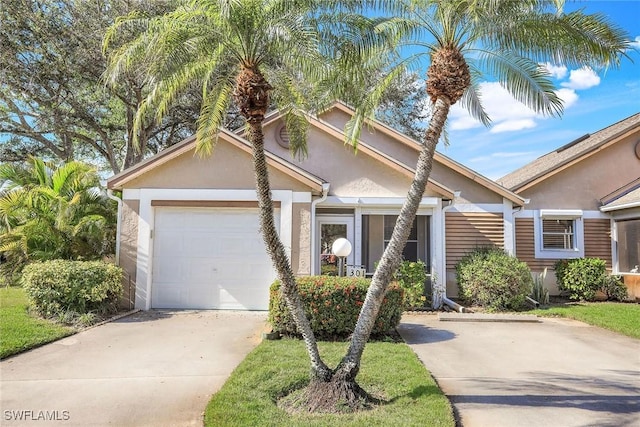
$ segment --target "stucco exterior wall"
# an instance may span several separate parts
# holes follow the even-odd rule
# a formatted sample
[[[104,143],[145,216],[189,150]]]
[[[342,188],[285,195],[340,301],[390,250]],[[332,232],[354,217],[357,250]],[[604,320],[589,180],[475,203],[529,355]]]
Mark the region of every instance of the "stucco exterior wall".
[[[455,191],[461,191],[460,202],[483,203],[502,203],[502,196],[501,196],[452,169],[434,161],[430,177],[436,181]],[[413,148],[396,140],[382,132],[365,126],[362,130],[361,140],[397,159],[411,168],[415,168],[419,153]],[[349,118],[348,114],[340,110],[335,109],[322,115],[322,119],[341,129]]]
[[[316,128],[310,127],[308,137],[308,156],[304,159],[292,159],[288,149],[282,147],[276,142],[275,135],[279,128],[278,122],[268,127],[265,131],[265,145],[269,151],[292,162],[307,171],[331,184],[330,195],[346,197],[401,197],[405,196],[411,182],[410,178],[362,152],[354,152],[352,147],[344,145],[343,141],[337,139]],[[425,196],[436,195],[432,191],[427,190]]]
[[[220,139],[211,156],[203,158],[190,151],[179,156],[164,164],[160,165],[126,184],[126,188],[183,188],[250,189],[255,188],[255,181],[253,169],[253,161],[251,155],[225,141]],[[272,189],[284,189],[296,191],[310,191],[307,186],[270,166],[269,170]]]
[[[457,203],[497,204],[503,204],[503,197],[491,190],[464,176],[437,162],[434,162],[430,177],[455,191],[460,191],[461,193]]]
[[[531,188],[517,193],[522,197],[531,199],[527,209],[570,209],[597,210],[601,207],[600,199],[610,193],[636,179],[640,176],[640,160],[636,157],[634,149],[638,139],[638,133],[596,153],[572,166],[568,167]]]
[[[333,108],[319,115],[320,119],[327,122],[332,124],[335,127],[339,129],[343,129],[346,123],[350,120],[351,116],[344,111],[337,108]],[[363,133],[366,128],[366,126],[363,130]]]
[[[130,295],[135,293],[136,273],[138,226],[139,200],[124,200],[122,206],[120,245],[119,265],[124,270],[123,287],[124,285],[123,307],[129,307],[129,301],[135,302],[135,295]]]
[[[362,153],[354,153],[352,148],[313,127],[309,134],[308,144],[309,152],[305,160],[293,162],[332,184],[330,195],[345,196],[369,196],[373,197],[404,196],[409,187],[409,179],[398,173],[392,174],[390,168]],[[502,196],[492,191],[452,169],[434,161],[430,177],[436,181],[455,191],[461,191],[460,203],[502,204]],[[412,148],[379,131],[365,127],[362,131],[361,140],[412,168],[416,166],[418,152]],[[274,121],[265,128],[265,146],[271,151],[281,157],[291,160],[290,152],[277,143],[278,134],[282,125],[282,121]],[[335,109],[321,115],[322,120],[341,130],[349,117],[345,112]],[[439,196],[434,191],[427,189],[424,196]],[[344,161],[345,168],[335,168],[336,161]]]
[[[293,203],[292,233],[291,263],[294,274],[299,275],[311,275],[311,269],[311,203]]]

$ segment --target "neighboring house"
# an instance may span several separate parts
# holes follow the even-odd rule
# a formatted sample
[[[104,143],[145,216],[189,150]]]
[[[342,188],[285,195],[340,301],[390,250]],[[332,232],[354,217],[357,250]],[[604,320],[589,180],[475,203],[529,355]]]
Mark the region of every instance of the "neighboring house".
[[[593,134],[588,134],[539,158],[502,178],[497,182],[529,201],[515,216],[516,256],[529,264],[533,271],[541,272],[545,267],[551,269],[557,260],[584,257],[597,257],[605,260],[609,269],[615,274],[623,275],[632,298],[640,298],[640,130],[640,112]],[[546,282],[552,285],[552,294],[558,292],[552,269]]]
[[[108,189],[122,191],[118,242],[119,262],[135,287],[135,307],[140,308],[207,308],[264,310],[268,308],[269,286],[276,276],[265,250],[259,230],[250,144],[238,134],[222,130],[211,157],[201,158],[194,154],[196,139],[190,138],[109,179]],[[339,102],[317,118],[309,116],[308,157],[302,160],[292,159],[289,154],[288,141],[282,118],[277,112],[267,117],[264,126],[268,164],[280,236],[289,253],[294,272],[298,275],[318,274],[332,270],[335,259],[329,252],[333,239],[344,236],[354,245],[346,264],[361,266],[370,274],[384,249],[413,176],[420,145],[416,142],[376,121],[364,129],[356,152],[344,143],[343,127],[353,111]],[[448,297],[457,295],[454,265],[467,252],[478,246],[497,245],[511,252],[515,251],[514,212],[524,207],[524,198],[437,152],[426,191],[404,253],[405,259],[425,261],[431,273],[434,292],[443,293],[445,284]]]

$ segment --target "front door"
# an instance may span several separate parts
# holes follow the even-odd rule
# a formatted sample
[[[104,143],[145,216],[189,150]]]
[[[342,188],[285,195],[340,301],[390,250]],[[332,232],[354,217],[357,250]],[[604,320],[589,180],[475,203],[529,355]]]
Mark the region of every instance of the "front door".
[[[315,268],[316,274],[329,275],[338,275],[338,257],[332,254],[332,245],[335,240],[339,238],[346,238],[352,245],[352,251],[346,260],[346,265],[354,265],[354,254],[355,245],[354,232],[354,220],[352,216],[317,216],[317,223],[318,241],[317,249],[318,257]]]

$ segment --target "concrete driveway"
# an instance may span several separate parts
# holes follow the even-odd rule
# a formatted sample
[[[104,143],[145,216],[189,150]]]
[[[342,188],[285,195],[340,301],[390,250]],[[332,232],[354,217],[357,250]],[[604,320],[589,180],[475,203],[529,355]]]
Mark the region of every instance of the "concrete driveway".
[[[540,319],[540,323],[472,322],[439,321],[437,315],[404,315],[399,332],[431,372],[453,405],[460,425],[467,427],[507,427],[640,426],[640,341],[575,321],[559,319]]]
[[[220,388],[232,371],[259,342],[267,314],[252,312],[200,311],[188,312],[150,311],[138,313],[86,331],[0,362],[1,376],[0,390],[1,426],[10,426],[201,426],[203,413],[210,396]]]

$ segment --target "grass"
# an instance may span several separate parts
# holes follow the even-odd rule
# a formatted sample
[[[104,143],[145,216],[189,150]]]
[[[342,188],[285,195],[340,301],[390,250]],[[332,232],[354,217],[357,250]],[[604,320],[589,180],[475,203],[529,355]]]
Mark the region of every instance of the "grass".
[[[634,338],[640,339],[640,304],[628,303],[602,302],[596,302],[594,303],[572,303],[545,308],[531,311],[532,314],[549,317],[565,317],[581,321],[596,326],[600,327]]]
[[[4,358],[75,333],[72,328],[61,326],[47,320],[35,318],[29,315],[27,308],[28,303],[26,295],[22,288],[12,287],[2,287],[0,291],[0,358]]]
[[[371,394],[384,399],[385,403],[372,410],[352,414],[290,415],[277,407],[277,400],[291,391],[302,387],[308,382],[309,362],[303,343],[297,340],[285,339],[278,341],[264,341],[239,365],[219,392],[215,394],[207,406],[205,417],[205,426],[246,426],[250,425],[271,426],[389,426],[393,425],[410,426],[454,426],[455,422],[450,404],[429,373],[405,343],[371,342],[366,346],[358,379],[359,384]],[[327,363],[335,366],[345,352],[348,342],[320,342],[320,350]]]

